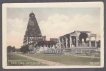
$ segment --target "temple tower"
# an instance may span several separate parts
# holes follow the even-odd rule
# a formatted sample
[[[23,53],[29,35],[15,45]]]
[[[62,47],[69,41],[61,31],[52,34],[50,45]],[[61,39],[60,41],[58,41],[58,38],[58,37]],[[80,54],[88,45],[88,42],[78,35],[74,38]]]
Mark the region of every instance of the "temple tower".
[[[46,40],[45,39],[44,35],[43,37],[42,35],[38,24],[34,13],[33,12],[29,14],[29,19],[26,31],[24,37],[23,45],[37,44],[38,41]]]

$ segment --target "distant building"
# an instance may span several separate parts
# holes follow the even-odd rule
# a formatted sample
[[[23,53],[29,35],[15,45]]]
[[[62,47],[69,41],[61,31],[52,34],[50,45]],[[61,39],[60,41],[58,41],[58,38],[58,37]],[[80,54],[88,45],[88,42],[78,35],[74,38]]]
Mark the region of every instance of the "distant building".
[[[70,33],[59,37],[60,39],[60,45],[63,50],[64,50],[63,53],[66,53],[68,51],[70,53],[91,53],[96,51],[97,47],[96,34],[93,34],[89,31],[75,31]],[[92,41],[92,39],[90,38],[94,37],[96,39]]]
[[[40,41],[40,43],[39,41],[37,45],[40,47],[47,47],[51,48],[51,47],[55,46],[56,42],[54,41]]]
[[[75,47],[97,47],[96,38],[96,34],[93,34],[89,31],[75,31],[70,33],[59,37],[60,39],[60,43],[62,48],[66,48]],[[95,41],[92,41],[91,38],[94,37],[95,39]],[[87,39],[88,39],[88,40],[87,41]],[[92,43],[93,43],[93,44],[92,45]]]
[[[59,39],[57,38],[50,38],[50,41],[55,41],[53,42],[59,43]]]

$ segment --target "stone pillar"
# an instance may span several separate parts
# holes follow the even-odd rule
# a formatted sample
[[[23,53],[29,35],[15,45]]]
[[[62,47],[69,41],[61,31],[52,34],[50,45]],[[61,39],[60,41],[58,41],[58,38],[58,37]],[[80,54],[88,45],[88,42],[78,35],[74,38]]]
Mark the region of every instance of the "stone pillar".
[[[89,47],[91,47],[91,36],[89,34]]]
[[[70,47],[72,47],[72,39],[70,35],[69,39],[70,37],[70,41],[69,44],[70,42]]]
[[[65,43],[67,49],[67,37],[65,35],[65,39],[66,45]]]
[[[59,40],[59,46],[58,44],[59,48],[61,48],[61,44],[62,44],[60,37]]]
[[[62,48],[64,48],[64,40],[62,36]]]
[[[78,36],[76,36],[76,47],[78,47]]]
[[[80,33],[79,31],[76,31],[76,47],[79,47],[79,40],[78,42]]]

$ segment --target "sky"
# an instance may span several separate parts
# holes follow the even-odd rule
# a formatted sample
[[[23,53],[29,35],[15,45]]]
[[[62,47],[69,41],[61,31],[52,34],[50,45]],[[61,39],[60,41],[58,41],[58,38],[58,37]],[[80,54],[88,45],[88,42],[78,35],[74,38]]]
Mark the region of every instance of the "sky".
[[[97,40],[99,39],[100,33],[100,8],[7,8],[7,46],[12,45],[10,46],[15,46],[16,48],[20,48],[23,44],[23,39],[25,34],[26,28],[28,24],[29,16],[29,15],[32,11],[34,13],[36,18],[42,34],[44,37],[46,34],[46,39],[49,40],[51,38],[57,38],[61,36],[72,32],[76,30],[81,31],[90,31],[94,34],[97,34]]]

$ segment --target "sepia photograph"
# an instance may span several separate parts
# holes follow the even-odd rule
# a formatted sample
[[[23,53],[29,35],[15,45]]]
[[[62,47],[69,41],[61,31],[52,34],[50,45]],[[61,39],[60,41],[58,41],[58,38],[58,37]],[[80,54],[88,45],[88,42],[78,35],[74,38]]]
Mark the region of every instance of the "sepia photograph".
[[[2,29],[3,27],[2,33],[3,31],[2,37],[3,35],[2,53],[2,57],[3,61],[2,64],[3,68],[8,69],[19,69],[34,68],[38,69],[45,68],[92,68],[103,68],[104,66],[104,15],[103,2],[74,2],[72,3],[68,2],[64,2],[62,3],[7,3],[2,5],[2,9],[3,15],[2,13],[3,22]]]

